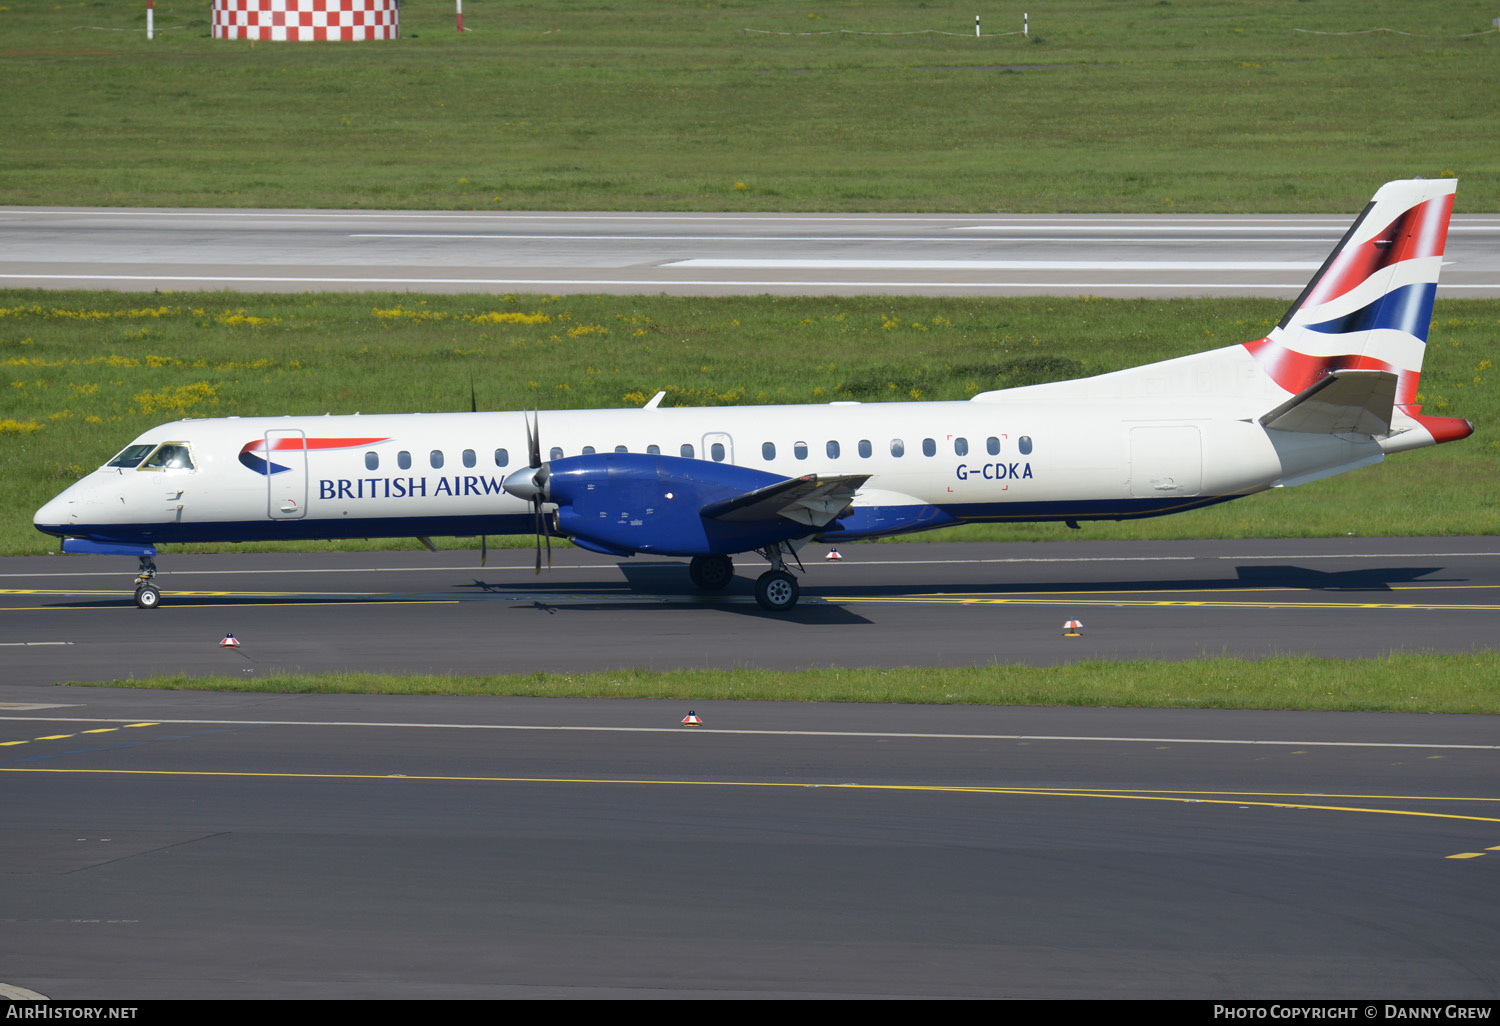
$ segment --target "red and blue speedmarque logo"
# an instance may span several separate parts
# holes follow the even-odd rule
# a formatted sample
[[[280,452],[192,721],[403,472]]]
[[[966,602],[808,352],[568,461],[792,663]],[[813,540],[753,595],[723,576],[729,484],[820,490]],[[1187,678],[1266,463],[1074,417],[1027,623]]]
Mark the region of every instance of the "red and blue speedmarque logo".
[[[389,438],[376,437],[368,438],[307,438],[299,436],[278,438],[270,444],[270,452],[304,451],[319,451],[358,448],[390,441]],[[289,471],[291,467],[273,461],[260,454],[268,454],[268,443],[264,437],[244,444],[237,458],[242,465],[259,474],[268,476]]]

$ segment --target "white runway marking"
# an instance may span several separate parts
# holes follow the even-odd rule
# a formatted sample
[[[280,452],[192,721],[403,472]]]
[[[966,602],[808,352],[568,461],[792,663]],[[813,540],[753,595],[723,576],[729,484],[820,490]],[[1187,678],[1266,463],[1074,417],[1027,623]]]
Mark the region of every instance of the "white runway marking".
[[[775,288],[793,286],[797,288],[879,288],[902,289],[946,288],[1007,288],[1083,290],[1104,289],[1237,289],[1241,288],[1298,290],[1305,286],[1305,281],[1277,283],[1193,282],[1160,283],[1156,282],[962,281],[891,281],[873,282],[861,279],[809,281],[800,279],[774,280],[719,279],[687,280],[668,277],[649,279],[559,279],[372,277],[177,275],[164,273],[153,275],[64,274],[0,274],[0,280],[57,281],[240,283],[269,284],[419,286],[446,285],[568,287],[607,287],[658,288],[669,286]],[[1494,285],[1444,285],[1444,289],[1467,288],[1494,289]]]
[[[987,237],[981,240],[950,236],[839,236],[799,235],[792,236],[750,235],[648,235],[644,234],[608,235],[595,233],[579,234],[535,234],[460,232],[438,233],[402,232],[372,233],[350,233],[348,237],[357,239],[535,241],[670,241],[700,243],[802,243],[819,242],[839,244],[896,243],[943,243],[969,245],[976,243],[1066,241],[1069,245],[1084,242],[1121,244],[1159,241],[1155,239],[1120,236],[1093,238],[1071,236],[1065,240],[1052,240],[1046,234],[1049,228],[1016,228],[1017,237]],[[1192,239],[1192,243],[1232,242],[1236,245],[1258,242],[1283,246],[1289,241],[1285,238],[1263,239],[1236,237],[1219,239],[1205,236]],[[1320,239],[1328,233],[1313,229]]]
[[[1094,230],[1108,231],[1119,230],[1142,230],[1168,232],[1201,231],[1207,228],[1228,231],[1252,231],[1259,230],[1283,232],[1302,231],[1326,231],[1341,235],[1345,228],[1325,228],[1312,224],[1279,226],[1252,224],[1241,227],[1221,222],[1204,222],[1197,224],[1174,225],[1151,221],[1142,221],[1118,226],[1096,223],[1081,225],[1009,223],[1005,224],[956,226],[947,230],[954,231],[1034,230],[1042,226],[1048,231],[1071,232]],[[1462,225],[1450,223],[1449,232],[1460,231],[1495,232],[1500,231],[1500,224],[1472,224]]]
[[[873,270],[1070,270],[1236,271],[1264,270],[1287,271],[1317,270],[1322,263],[1302,261],[1193,261],[1171,260],[1037,260],[899,259],[761,258],[690,258],[664,263],[665,267],[761,269]]]
[[[425,287],[429,285],[497,285],[508,288],[523,284],[538,287],[638,288],[691,287],[718,288],[855,288],[860,291],[875,288],[1033,288],[1037,290],[1105,290],[1109,288],[1170,288],[1216,288],[1220,290],[1299,290],[1308,282],[983,282],[873,282],[855,278],[844,281],[806,281],[802,279],[766,279],[762,281],[738,278],[708,279],[656,278],[625,279],[601,278],[323,278],[319,276],[173,275],[0,275],[0,281],[41,282],[194,282],[215,286],[245,282],[254,285],[398,285],[402,287]],[[1444,283],[1438,290],[1448,292],[1470,288],[1493,291],[1496,285],[1453,285]]]
[[[149,718],[152,725],[202,725],[260,727],[270,726],[471,730],[694,735],[710,734],[752,736],[859,738],[918,740],[1009,741],[1044,741],[1086,743],[1129,743],[1394,749],[1499,750],[1500,745],[1383,742],[1070,735],[986,734],[912,732],[743,729],[664,727],[438,723],[359,721],[289,721],[265,720],[175,719]],[[142,718],[108,718],[37,716],[0,716],[0,721],[55,723],[138,723]]]

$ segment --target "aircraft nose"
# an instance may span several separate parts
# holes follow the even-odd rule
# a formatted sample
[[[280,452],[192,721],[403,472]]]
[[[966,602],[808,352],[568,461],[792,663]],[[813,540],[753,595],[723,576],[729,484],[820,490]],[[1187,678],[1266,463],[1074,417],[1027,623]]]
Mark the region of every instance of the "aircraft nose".
[[[44,531],[65,526],[71,522],[74,501],[68,492],[64,492],[48,502],[35,513],[33,520],[34,526]]]

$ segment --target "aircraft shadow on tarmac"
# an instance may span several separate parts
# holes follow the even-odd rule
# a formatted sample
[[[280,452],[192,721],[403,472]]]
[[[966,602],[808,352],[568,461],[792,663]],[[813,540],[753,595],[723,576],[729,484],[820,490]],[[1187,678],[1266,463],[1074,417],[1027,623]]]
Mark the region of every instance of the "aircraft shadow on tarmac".
[[[841,584],[823,575],[803,593],[810,600],[782,613],[768,613],[753,601],[753,579],[740,575],[722,592],[702,592],[688,581],[683,563],[673,562],[620,564],[621,580],[607,574],[595,579],[562,583],[545,575],[529,580],[488,581],[478,578],[451,585],[448,592],[372,594],[180,594],[171,596],[171,606],[263,606],[409,602],[445,600],[448,596],[488,596],[517,603],[517,607],[555,613],[563,609],[581,611],[618,609],[622,602],[636,602],[649,609],[655,597],[663,609],[679,609],[685,604],[800,625],[866,623],[872,622],[834,602],[817,601],[823,591],[856,600],[993,595],[1002,589],[1007,596],[1092,593],[1168,594],[1214,590],[1237,591],[1391,592],[1396,585],[1463,581],[1462,576],[1422,580],[1443,567],[1388,567],[1329,572],[1292,565],[1239,565],[1233,578],[1190,578],[1147,580],[1092,580],[1087,577],[1047,581],[1007,579],[1003,574],[981,583],[913,582],[882,584]],[[73,608],[121,606],[120,598],[62,602]]]
[[[802,603],[785,612],[771,613],[744,599],[753,596],[753,580],[739,575],[723,592],[705,592],[692,585],[687,576],[685,564],[678,562],[637,562],[620,564],[619,568],[624,578],[623,582],[593,581],[563,589],[541,577],[538,587],[546,592],[535,596],[532,607],[552,613],[565,609],[581,611],[618,609],[620,603],[610,600],[610,596],[627,596],[638,599],[656,596],[668,601],[686,596],[700,605],[745,616],[796,624],[866,624],[872,621],[835,604]],[[527,592],[526,584],[518,587],[514,582],[494,584],[475,579],[470,586],[488,593],[513,595]],[[565,605],[548,601],[549,596],[555,596],[565,590],[572,597]],[[576,595],[601,595],[599,602],[578,601]],[[730,596],[734,601],[715,601]],[[681,608],[680,603],[671,602],[674,608]]]
[[[1272,566],[1255,565],[1236,567],[1236,578],[1133,579],[1115,580],[1076,578],[1063,581],[1046,581],[997,578],[985,583],[921,585],[893,584],[844,586],[837,589],[839,594],[863,598],[900,595],[939,594],[950,596],[993,594],[1001,590],[1006,594],[1148,593],[1168,594],[1212,590],[1363,591],[1390,592],[1395,585],[1437,583],[1460,581],[1464,578],[1442,578],[1425,581],[1418,580],[1444,568],[1438,567],[1397,567],[1328,572],[1293,566]]]

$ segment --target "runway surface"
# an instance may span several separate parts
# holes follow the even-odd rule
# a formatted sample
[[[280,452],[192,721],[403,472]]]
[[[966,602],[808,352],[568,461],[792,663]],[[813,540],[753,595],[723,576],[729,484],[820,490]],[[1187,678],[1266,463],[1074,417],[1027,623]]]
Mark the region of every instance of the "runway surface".
[[[681,703],[178,693],[0,687],[0,696],[33,699],[0,706],[2,982],[58,998],[929,997],[1491,999],[1500,996],[1500,926],[1489,911],[1500,869],[1500,807],[1494,785],[1500,741],[1486,717],[712,703],[699,707],[703,729],[680,728]]]
[[[0,559],[0,802],[0,982],[67,999],[315,997],[936,997],[1489,999],[1500,997],[1500,924],[1487,912],[1500,870],[1500,740],[1491,717],[694,702],[702,727],[681,727],[686,702],[163,692],[54,686],[53,681],[162,672],[262,673],[278,667],[490,671],[638,666],[1052,662],[1094,655],[1462,650],[1494,637],[1500,602],[1500,548],[1491,537],[1292,541],[846,546],[841,563],[809,565],[802,605],[789,616],[764,615],[748,596],[749,565],[728,596],[690,593],[683,564],[634,566],[566,550],[550,577],[532,574],[529,552],[505,551],[480,570],[467,552],[159,557],[167,601],[146,612],[130,603],[131,561],[92,556]],[[1066,616],[1084,620],[1084,638],[1061,637]],[[231,629],[245,644],[236,652],[216,644]]]
[[[1329,215],[840,215],[619,213],[530,213],[0,208],[0,286],[123,290],[358,291],[854,295],[859,294],[984,295],[1086,294],[1121,296],[1297,295],[1359,212]],[[1440,296],[1500,297],[1500,215],[1459,213],[1452,218]]]
[[[736,582],[724,593],[702,594],[688,582],[685,561],[618,560],[571,549],[556,552],[553,570],[536,576],[530,550],[497,550],[481,568],[477,552],[429,552],[158,556],[163,606],[137,611],[130,596],[135,560],[115,557],[14,557],[0,560],[0,642],[14,686],[176,673],[250,675],[275,671],[356,669],[469,674],[622,668],[955,665],[1019,662],[1041,665],[1090,658],[1168,658],[1310,652],[1330,656],[1375,656],[1394,650],[1464,651],[1500,636],[1500,542],[1481,538],[1247,540],[1128,543],[846,545],[837,564],[825,562],[826,545],[805,548],[802,602],[789,614],[768,614],[752,598],[753,578],[766,568],[757,557],[740,557]],[[1083,637],[1065,639],[1060,626],[1069,618],[1083,621]],[[243,643],[235,652],[217,647],[226,632]]]

